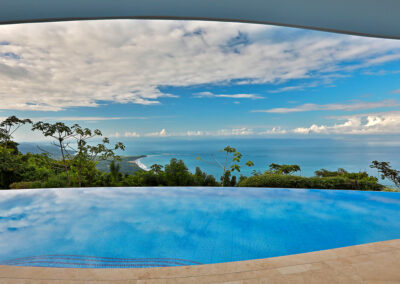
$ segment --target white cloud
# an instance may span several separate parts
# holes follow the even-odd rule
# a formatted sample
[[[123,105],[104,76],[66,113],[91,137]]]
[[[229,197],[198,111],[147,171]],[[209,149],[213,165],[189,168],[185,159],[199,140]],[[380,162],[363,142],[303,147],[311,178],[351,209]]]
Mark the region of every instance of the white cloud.
[[[303,90],[305,87],[303,85],[299,85],[297,86],[290,86],[284,87],[269,91],[271,93],[278,93],[291,91],[296,90]]]
[[[335,74],[330,76],[331,78],[327,78],[325,75],[323,80],[319,81],[310,82],[310,83],[296,85],[292,86],[288,86],[279,88],[269,91],[271,93],[279,93],[292,91],[297,90],[304,90],[308,88],[313,88],[321,85],[325,83],[326,84],[330,84],[332,81],[332,77],[344,77],[337,74]]]
[[[214,97],[215,98],[224,98],[243,99],[265,99],[262,96],[253,94],[214,94],[210,92],[202,92],[194,94],[194,97],[198,98],[202,98],[206,97],[210,98]]]
[[[314,123],[311,127],[307,128],[297,128],[293,130],[294,133],[301,134],[308,134],[313,132],[314,133],[327,133],[327,127],[325,126],[319,126],[315,124]]]
[[[314,104],[310,103],[291,108],[276,108],[265,110],[255,110],[251,112],[255,112],[276,113],[291,113],[295,112],[318,111],[329,111],[336,110],[347,111],[362,110],[378,108],[387,107],[392,107],[399,106],[398,101],[394,100],[383,100],[376,102],[357,102],[345,104],[328,104],[322,105]]]
[[[131,131],[126,131],[122,134],[118,131],[108,136],[117,138],[122,137],[140,137],[141,135],[136,132],[133,131],[129,132]]]
[[[240,136],[253,135],[254,133],[253,129],[251,129],[243,127],[243,128],[224,129],[218,130],[216,134],[218,136]]]
[[[162,129],[162,130],[158,132],[154,132],[145,134],[145,136],[158,137],[163,137],[170,136],[165,129]]]
[[[257,133],[260,135],[279,134],[286,134],[287,132],[287,130],[283,129],[280,127],[272,127],[274,128],[270,129]]]
[[[159,104],[162,98],[173,98],[177,96],[160,91],[160,86],[184,87],[205,84],[280,83],[295,79],[319,78],[400,59],[400,41],[386,40],[313,32],[293,33],[292,29],[247,24],[180,21],[160,21],[116,20],[110,21],[99,21],[6,25],[0,27],[0,38],[8,45],[0,44],[0,109],[50,111],[82,106],[95,107],[103,102],[132,103],[147,105]],[[246,41],[240,41],[237,37],[244,37]],[[289,32],[291,36],[285,37],[285,32]]]
[[[148,117],[37,117],[39,118],[34,118],[35,121],[39,120],[52,121],[102,121],[121,120],[144,120],[150,118]]]
[[[128,131],[124,133],[124,137],[140,137],[140,135],[136,132],[130,132]]]
[[[205,135],[205,132],[201,131],[187,131],[186,134],[186,136],[201,136]]]
[[[213,131],[207,130],[189,130],[182,132],[168,132],[164,129],[163,129],[159,132],[154,132],[145,134],[144,136],[159,137],[163,137],[167,136],[171,137],[194,136],[241,136],[252,135],[256,134],[253,129],[251,129],[244,127],[240,127],[242,128],[233,128],[221,129]]]
[[[121,135],[118,131],[113,134],[109,135],[110,137],[114,137],[117,138],[121,137]]]
[[[400,93],[400,89],[395,89],[397,90],[394,90],[390,93],[393,94],[399,94]]]
[[[314,124],[310,127],[298,128],[294,129],[292,133],[303,134],[308,134],[312,133],[321,134],[400,134],[400,111],[388,112],[365,114],[355,115],[336,118],[340,120],[346,120],[342,123],[338,123],[330,126],[328,125],[320,125]]]

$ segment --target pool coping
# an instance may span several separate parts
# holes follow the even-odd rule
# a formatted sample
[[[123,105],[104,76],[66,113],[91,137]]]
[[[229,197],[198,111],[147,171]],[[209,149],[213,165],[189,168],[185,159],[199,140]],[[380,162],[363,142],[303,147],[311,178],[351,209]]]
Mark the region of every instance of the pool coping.
[[[389,282],[400,282],[400,239],[386,241],[333,249],[271,258],[233,262],[188,266],[153,268],[130,268],[116,269],[112,268],[102,269],[74,268],[26,267],[0,265],[0,283],[94,283],[98,282],[107,283],[227,283],[233,284],[248,283],[356,283]]]

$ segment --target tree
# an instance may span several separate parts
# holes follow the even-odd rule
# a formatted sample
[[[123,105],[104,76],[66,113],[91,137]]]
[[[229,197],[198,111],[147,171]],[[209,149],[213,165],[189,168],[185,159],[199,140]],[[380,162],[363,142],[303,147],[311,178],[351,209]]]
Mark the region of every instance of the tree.
[[[153,164],[150,168],[153,173],[156,174],[161,174],[162,172],[163,166],[158,164]]]
[[[21,156],[18,150],[18,143],[12,141],[14,135],[19,128],[23,125],[31,123],[31,120],[27,119],[20,119],[15,116],[10,116],[0,123],[0,188],[9,188],[10,184],[20,179],[23,172],[23,164],[21,161]]]
[[[389,162],[381,162],[374,160],[370,166],[370,168],[376,168],[381,175],[382,180],[387,179],[391,181],[395,184],[396,187],[400,189],[400,171],[391,168],[391,167]]]
[[[94,179],[97,172],[96,167],[98,161],[101,160],[120,160],[119,156],[115,154],[115,151],[120,150],[124,151],[125,147],[123,143],[119,142],[115,144],[112,148],[109,148],[110,141],[107,137],[103,138],[102,142],[95,145],[90,145],[87,140],[98,138],[102,136],[102,132],[98,129],[92,130],[88,128],[83,128],[77,124],[70,127],[73,132],[73,137],[76,141],[76,150],[72,146],[68,146],[76,153],[72,158],[73,171],[78,180],[78,186],[82,186],[83,183],[89,185],[94,182]],[[118,177],[113,175],[114,182],[118,182],[120,177],[118,173]],[[119,170],[119,164],[118,166],[118,172]]]
[[[166,182],[168,186],[188,186],[193,185],[193,179],[191,174],[186,166],[182,160],[177,160],[176,158],[172,158],[174,159],[171,159],[169,164],[165,165],[165,171],[164,169],[165,174]]]
[[[285,164],[281,165],[273,163],[269,165],[269,169],[266,173],[278,174],[283,175],[289,175],[293,173],[301,170],[299,165],[287,165]]]
[[[110,167],[109,165],[111,175],[114,182],[115,183],[117,183],[121,178],[122,174],[120,172],[120,165],[115,163],[114,159],[112,162],[111,160]]]
[[[10,146],[12,146],[12,148],[16,149],[16,145],[15,142],[12,142],[13,134],[22,126],[26,124],[30,124],[33,122],[29,119],[20,119],[15,116],[11,116],[6,119],[0,123],[0,145],[2,146],[6,149]]]
[[[331,177],[342,176],[348,174],[348,173],[345,169],[341,168],[340,168],[336,171],[330,171],[325,169],[321,169],[314,172],[314,174],[318,177]]]
[[[371,176],[366,172],[365,171],[361,172],[349,172],[342,168],[340,168],[336,171],[331,171],[324,169],[318,170],[314,172],[316,177],[322,178],[339,177],[347,178],[356,182],[368,182],[377,183],[378,179],[375,177]]]
[[[234,148],[229,146],[227,146],[220,152],[225,152],[225,161],[221,163],[221,162],[217,160],[214,156],[212,156],[214,161],[212,162],[207,161],[203,161],[213,165],[217,165],[218,166],[222,169],[221,184],[222,186],[226,186],[227,184],[231,184],[230,175],[235,171],[240,172],[241,167],[239,163],[240,163],[242,156],[243,155]],[[244,164],[249,167],[255,166],[253,165],[255,164],[251,161],[249,161]],[[197,160],[202,160],[201,157],[197,157]],[[229,182],[227,179],[229,176]],[[229,174],[226,172],[229,171]]]
[[[0,188],[8,189],[11,183],[15,182],[20,181],[21,175],[24,171],[24,165],[21,161],[21,155],[17,153],[17,154],[11,149],[7,149],[4,147],[0,146],[0,155],[1,159],[0,164]]]
[[[68,126],[61,122],[57,122],[53,124],[43,122],[39,121],[33,125],[32,129],[33,131],[37,130],[42,132],[45,137],[50,137],[54,138],[57,142],[52,142],[52,144],[59,148],[61,155],[61,159],[65,173],[66,173],[68,182],[68,186],[70,186],[71,182],[69,170],[70,166],[66,159],[70,156],[70,154],[67,149],[70,143],[66,141],[73,138],[74,134],[73,130]]]
[[[197,186],[216,186],[217,184],[216,180],[215,180],[214,176],[210,175],[208,175],[199,168],[201,167],[196,167],[195,174],[193,175],[194,179],[194,184]]]
[[[71,186],[71,169],[77,180],[77,185],[80,186],[84,183],[88,185],[93,182],[96,174],[96,165],[98,160],[115,159],[120,158],[115,153],[116,150],[124,150],[125,148],[124,144],[119,142],[112,148],[107,147],[110,142],[108,138],[103,138],[102,142],[96,145],[89,145],[88,140],[101,137],[103,135],[99,129],[92,130],[88,128],[83,128],[77,124],[70,127],[61,122],[57,122],[53,124],[41,122],[37,122],[33,126],[32,130],[38,130],[42,132],[45,137],[53,137],[57,142],[51,143],[60,149],[62,165],[67,176],[68,186]],[[74,145],[70,144],[75,141]]]

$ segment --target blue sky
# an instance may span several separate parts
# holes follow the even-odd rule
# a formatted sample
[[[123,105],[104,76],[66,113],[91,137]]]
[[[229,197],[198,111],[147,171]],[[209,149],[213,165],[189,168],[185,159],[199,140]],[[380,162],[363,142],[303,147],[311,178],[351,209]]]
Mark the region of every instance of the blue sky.
[[[50,23],[0,26],[0,119],[12,115],[50,121],[63,121],[70,124],[77,123],[93,128],[100,128],[108,137],[161,137],[194,136],[199,137],[232,136],[301,137],[350,135],[365,136],[400,134],[400,41],[368,38],[262,25],[187,21],[158,21],[117,20],[109,21]],[[20,140],[40,140],[26,129],[17,134]]]

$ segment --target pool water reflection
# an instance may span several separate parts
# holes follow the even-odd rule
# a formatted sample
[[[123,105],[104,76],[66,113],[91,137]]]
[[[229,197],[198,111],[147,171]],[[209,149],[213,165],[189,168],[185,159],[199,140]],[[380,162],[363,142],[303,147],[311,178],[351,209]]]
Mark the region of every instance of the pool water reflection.
[[[400,194],[387,192],[369,192],[321,190],[244,188],[98,188],[76,189],[49,189],[0,191],[0,264],[36,266],[109,268],[116,267],[148,267],[190,265],[254,259],[300,253],[400,238]]]

